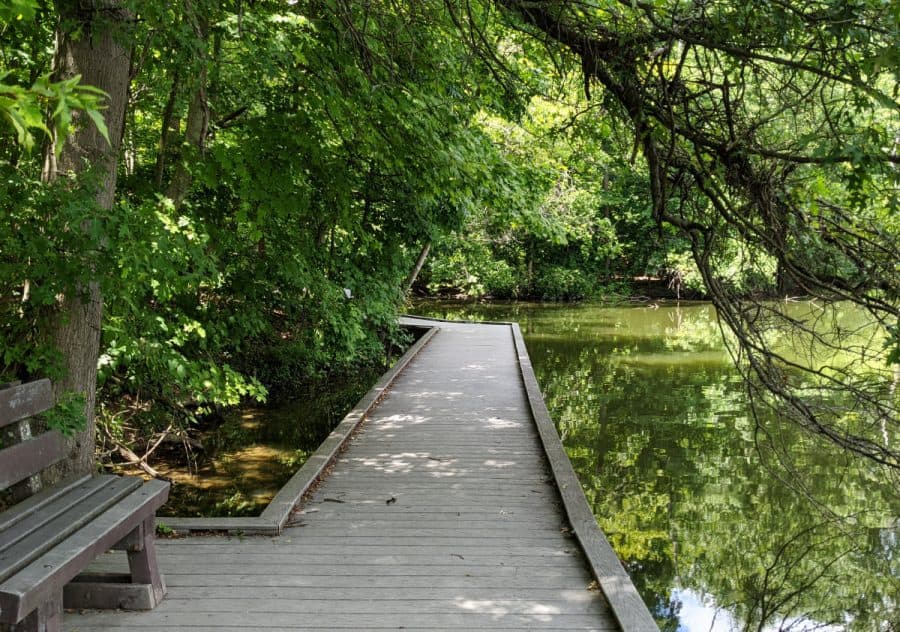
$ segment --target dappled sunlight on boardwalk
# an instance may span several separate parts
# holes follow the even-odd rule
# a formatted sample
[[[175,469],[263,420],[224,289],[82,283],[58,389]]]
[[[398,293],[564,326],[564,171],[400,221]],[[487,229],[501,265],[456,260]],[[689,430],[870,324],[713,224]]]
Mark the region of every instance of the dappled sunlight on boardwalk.
[[[382,429],[398,429],[407,427],[412,425],[416,425],[428,422],[430,417],[408,414],[398,414],[379,421],[378,426]]]
[[[160,542],[160,563],[170,586],[169,598],[154,612],[68,614],[65,622],[68,632],[171,630],[190,632],[278,630],[618,630],[602,593],[592,589],[592,578],[560,509],[559,495],[545,460],[524,392],[509,327],[447,324],[404,372],[334,464],[331,472],[294,513],[290,527],[279,537],[196,537]]]

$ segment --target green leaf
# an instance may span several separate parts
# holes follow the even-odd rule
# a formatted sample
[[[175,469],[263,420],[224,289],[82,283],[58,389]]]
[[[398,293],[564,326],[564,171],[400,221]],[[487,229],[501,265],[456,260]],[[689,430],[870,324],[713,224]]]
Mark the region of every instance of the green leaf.
[[[103,115],[97,110],[89,108],[84,110],[94,123],[99,132],[108,143],[110,142],[108,130]]]

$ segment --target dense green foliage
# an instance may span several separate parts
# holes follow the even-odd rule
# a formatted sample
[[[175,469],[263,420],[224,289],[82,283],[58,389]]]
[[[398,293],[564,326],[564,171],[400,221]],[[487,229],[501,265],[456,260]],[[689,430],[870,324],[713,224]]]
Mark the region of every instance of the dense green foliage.
[[[98,123],[96,94],[72,82],[48,83],[53,50],[53,8],[43,3],[4,3],[5,30],[1,33],[11,100],[0,103],[11,125],[3,130],[3,205],[11,218],[2,225],[3,375],[58,374],[59,358],[42,333],[60,295],[79,291],[89,279],[99,280],[106,303],[99,377],[107,398],[153,401],[163,411],[189,417],[197,406],[234,405],[243,397],[263,398],[267,387],[288,385],[311,374],[378,360],[398,334],[394,317],[418,246],[459,225],[465,214],[515,195],[497,175],[513,171],[486,133],[470,123],[483,107],[512,107],[512,101],[481,79],[482,67],[456,36],[449,17],[425,19],[415,11],[374,10],[326,2],[238,4],[198,0],[181,4],[141,3],[132,7],[132,77],[115,207],[107,212],[96,209],[90,170],[78,182],[43,183],[34,132],[48,131],[39,112],[54,107],[54,132],[63,141],[73,108],[84,108]],[[367,31],[352,38],[354,25],[364,22]]]
[[[589,115],[591,107],[570,83],[556,99],[533,97],[519,122],[486,115],[479,118],[480,125],[527,181],[528,198],[517,197],[518,205],[479,209],[468,219],[465,233],[446,235],[438,244],[430,266],[422,280],[428,291],[500,298],[536,298],[548,300],[578,300],[598,297],[622,291],[616,280],[665,271],[667,251],[687,247],[668,231],[659,234],[653,221],[641,166],[622,159],[630,150],[622,131]]]

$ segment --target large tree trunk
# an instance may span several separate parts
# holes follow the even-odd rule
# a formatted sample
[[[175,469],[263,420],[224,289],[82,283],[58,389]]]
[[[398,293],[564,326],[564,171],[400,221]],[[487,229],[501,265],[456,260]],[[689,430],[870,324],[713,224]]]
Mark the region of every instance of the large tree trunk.
[[[83,83],[101,89],[109,95],[104,115],[112,146],[84,115],[77,116],[77,131],[68,138],[55,165],[51,162],[45,177],[51,179],[62,173],[83,171],[90,166],[99,170],[99,185],[95,198],[102,209],[111,209],[115,198],[117,160],[123,129],[129,79],[129,51],[122,44],[125,39],[129,16],[118,0],[97,0],[90,4],[77,0],[57,0],[56,5],[60,18],[56,42],[55,75],[58,80],[80,75]],[[54,384],[56,398],[67,392],[84,393],[87,424],[85,430],[73,436],[71,459],[54,475],[59,476],[94,470],[94,412],[103,302],[98,282],[91,280],[76,292],[61,298],[49,336],[63,354],[66,374]]]

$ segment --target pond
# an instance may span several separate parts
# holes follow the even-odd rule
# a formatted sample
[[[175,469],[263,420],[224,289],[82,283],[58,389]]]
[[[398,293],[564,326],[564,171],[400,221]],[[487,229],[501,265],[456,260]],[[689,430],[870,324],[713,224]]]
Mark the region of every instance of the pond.
[[[633,577],[636,586],[663,629],[684,631],[753,630],[900,630],[900,492],[865,466],[835,454],[789,426],[766,424],[779,430],[766,437],[757,431],[740,378],[723,346],[713,307],[705,304],[647,304],[628,307],[577,305],[419,303],[414,312],[435,317],[519,321],[537,376],[553,418],[599,523]],[[778,455],[791,455],[789,465],[775,463]]]
[[[264,509],[279,490],[318,447],[331,431],[387,369],[383,366],[365,366],[351,376],[329,378],[306,384],[301,392],[294,393],[291,397],[268,405],[249,405],[227,412],[221,423],[193,434],[190,444],[170,446],[165,458],[154,462],[154,466],[173,483],[169,500],[159,512],[159,516],[257,516]]]

